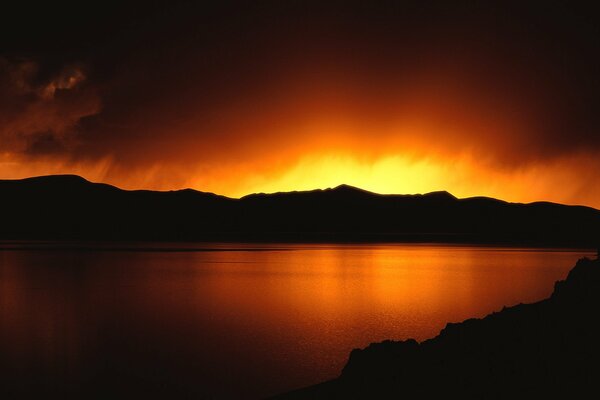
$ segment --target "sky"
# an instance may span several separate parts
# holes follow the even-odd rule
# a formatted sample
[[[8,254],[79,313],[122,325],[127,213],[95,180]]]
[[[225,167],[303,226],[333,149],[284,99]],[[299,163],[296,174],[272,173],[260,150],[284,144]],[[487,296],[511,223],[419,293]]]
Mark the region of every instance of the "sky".
[[[459,197],[484,195],[521,203],[542,200],[600,207],[600,17],[595,9],[572,2],[287,1],[220,2],[58,2],[34,7],[26,3],[7,5],[0,29],[0,180],[67,172],[128,189],[173,190],[187,187],[237,197],[256,192],[271,192],[332,187],[345,183],[381,193],[422,193],[444,189]]]

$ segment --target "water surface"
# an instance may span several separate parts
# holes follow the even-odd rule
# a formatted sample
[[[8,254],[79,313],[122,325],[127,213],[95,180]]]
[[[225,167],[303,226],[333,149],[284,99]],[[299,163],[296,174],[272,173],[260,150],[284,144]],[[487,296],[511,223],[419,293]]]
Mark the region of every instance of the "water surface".
[[[540,300],[551,293],[555,280],[563,279],[579,257],[593,253],[576,250],[521,249],[471,246],[419,245],[211,244],[193,245],[145,244],[110,246],[106,245],[2,244],[0,252],[0,371],[3,378],[1,393],[57,393],[103,397],[192,394],[202,398],[258,398],[337,377],[351,350],[380,340],[414,338],[421,340],[437,335],[446,323],[484,315],[510,305]]]

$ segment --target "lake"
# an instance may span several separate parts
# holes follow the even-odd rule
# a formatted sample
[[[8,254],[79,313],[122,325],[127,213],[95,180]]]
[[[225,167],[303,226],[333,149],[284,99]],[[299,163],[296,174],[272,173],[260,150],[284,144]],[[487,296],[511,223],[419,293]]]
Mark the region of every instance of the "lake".
[[[581,250],[527,249],[453,245],[375,244],[138,244],[118,245],[101,244],[3,243],[0,248],[0,370],[3,380],[0,391],[10,395],[54,394],[102,398],[193,395],[199,398],[259,398],[337,377],[353,348],[388,339],[424,339],[436,336],[446,323],[482,316],[510,305],[540,300],[551,294],[555,280],[564,279],[578,258],[595,254]]]

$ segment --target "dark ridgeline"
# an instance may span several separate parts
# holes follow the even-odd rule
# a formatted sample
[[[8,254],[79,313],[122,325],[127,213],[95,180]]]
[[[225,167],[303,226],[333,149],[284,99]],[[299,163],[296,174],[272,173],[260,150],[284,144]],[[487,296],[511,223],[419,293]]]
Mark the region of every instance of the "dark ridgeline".
[[[526,204],[509,203],[489,198],[478,197],[459,200],[446,192],[435,192],[423,195],[380,195],[345,185],[332,189],[270,194],[253,194],[238,200],[190,189],[166,192],[140,190],[127,191],[105,184],[91,183],[78,176],[64,175],[14,180],[0,180],[0,193],[3,209],[0,239],[101,240],[158,240],[259,241],[415,241],[514,244],[527,245],[595,247],[600,229],[600,211],[584,206],[567,206],[545,202]]]
[[[472,319],[456,324],[450,324],[435,338],[419,343],[413,340],[374,343],[365,349],[353,351],[340,377],[334,380],[276,397],[282,400],[292,399],[453,398],[483,399],[598,398],[600,391],[597,380],[600,369],[599,311],[600,307],[600,260],[581,259],[571,271],[566,280],[557,282],[550,298],[533,304],[521,304],[492,314],[482,319]]]

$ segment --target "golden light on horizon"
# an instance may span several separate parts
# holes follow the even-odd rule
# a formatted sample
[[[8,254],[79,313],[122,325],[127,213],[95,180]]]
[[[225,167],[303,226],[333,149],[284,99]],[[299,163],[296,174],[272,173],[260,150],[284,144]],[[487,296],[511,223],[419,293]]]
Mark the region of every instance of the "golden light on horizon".
[[[130,153],[120,154],[118,145],[93,154],[78,153],[76,143],[70,152],[29,154],[10,150],[0,153],[0,178],[11,179],[53,174],[78,174],[91,181],[109,183],[124,189],[176,190],[187,188],[238,198],[253,193],[324,189],[346,184],[381,194],[413,194],[445,190],[458,197],[486,196],[514,202],[550,201],[568,204],[580,204],[600,208],[600,189],[595,184],[595,172],[600,166],[591,152],[567,152],[556,155],[546,148],[540,134],[543,127],[535,117],[535,112],[521,100],[501,101],[475,85],[467,90],[466,77],[447,77],[443,72],[435,70],[408,85],[377,90],[358,78],[327,75],[317,78],[292,79],[263,93],[263,103],[255,93],[224,104],[206,120],[193,115],[171,123],[169,114],[156,113],[160,123],[153,124],[144,120],[144,140],[126,142]]]
[[[360,160],[348,154],[325,154],[304,157],[296,164],[285,170],[277,173],[275,177],[251,176],[247,180],[242,180],[243,184],[236,188],[222,188],[234,197],[241,197],[247,194],[260,192],[269,193],[281,191],[308,190],[330,188],[343,184],[347,184],[378,193],[420,193],[431,191],[443,181],[443,172],[440,167],[427,160],[414,160],[401,156],[387,156],[372,160]]]
[[[453,159],[417,158],[398,155],[384,156],[370,160],[363,160],[348,154],[324,154],[304,157],[288,168],[261,175],[248,174],[233,181],[216,180],[211,182],[204,178],[189,186],[199,188],[213,187],[215,192],[238,198],[251,193],[272,193],[282,191],[307,190],[332,188],[341,184],[347,184],[380,194],[419,194],[445,190],[460,198],[479,196],[487,196],[513,202],[551,201],[568,204],[587,204],[600,209],[600,190],[590,187],[583,193],[577,182],[586,166],[593,164],[593,160],[582,158],[560,160],[550,165],[535,165],[517,170],[500,170],[478,163],[467,155]]]
[[[108,158],[92,163],[72,163],[40,160],[28,163],[25,168],[18,160],[12,160],[6,156],[0,157],[0,172],[5,179],[16,179],[39,175],[54,174],[78,174],[91,181],[109,183],[124,189],[178,190],[186,187],[236,198],[255,193],[266,193],[333,188],[341,184],[347,184],[381,194],[414,194],[445,190],[460,198],[479,196],[486,196],[514,202],[550,201],[567,204],[581,204],[600,208],[600,189],[593,187],[582,187],[580,182],[593,177],[595,159],[583,155],[575,157],[559,159],[552,163],[534,164],[518,169],[499,169],[475,159],[468,154],[453,157],[441,155],[426,157],[397,154],[363,157],[351,152],[322,152],[302,156],[291,162],[280,161],[233,163],[212,168],[205,166],[193,167],[183,170],[166,165],[158,165],[140,170],[122,171],[114,168],[112,161]]]

